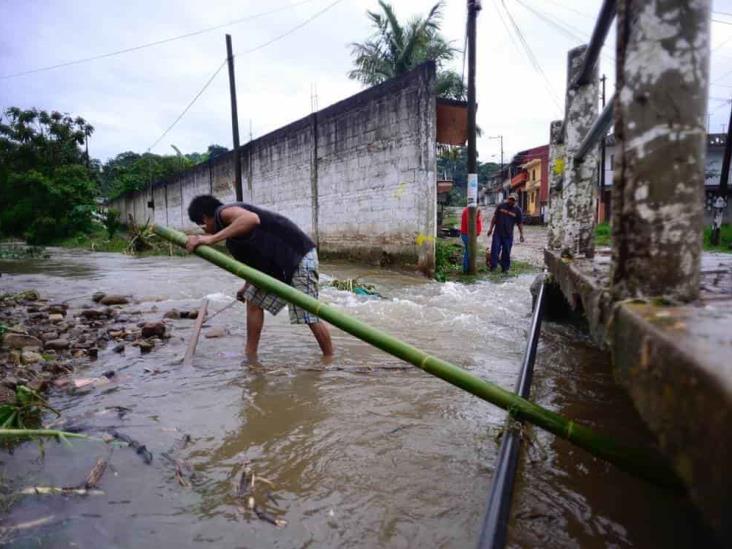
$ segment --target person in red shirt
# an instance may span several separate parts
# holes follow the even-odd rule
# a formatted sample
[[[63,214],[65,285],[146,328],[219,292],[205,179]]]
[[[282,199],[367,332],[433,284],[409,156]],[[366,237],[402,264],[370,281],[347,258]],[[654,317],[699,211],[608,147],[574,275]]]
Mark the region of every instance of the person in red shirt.
[[[469,212],[469,208],[465,207],[462,212],[461,221],[461,238],[464,245],[463,270],[464,273],[468,273],[469,269],[469,230],[468,226]],[[481,235],[483,228],[480,208],[476,208],[477,212],[476,227],[476,235]]]

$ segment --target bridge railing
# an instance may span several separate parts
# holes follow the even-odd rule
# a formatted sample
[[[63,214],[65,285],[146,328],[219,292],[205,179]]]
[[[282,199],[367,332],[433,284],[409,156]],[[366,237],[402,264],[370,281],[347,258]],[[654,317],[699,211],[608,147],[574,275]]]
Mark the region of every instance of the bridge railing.
[[[698,296],[702,242],[705,127],[709,73],[711,0],[695,2],[673,1],[604,0],[590,43],[569,51],[565,114],[564,120],[552,122],[550,134],[549,248],[567,258],[593,258],[598,158],[598,148],[613,125],[616,146],[612,190],[612,265],[610,283],[613,298],[664,296],[686,302]],[[598,58],[616,11],[616,92],[598,117]]]

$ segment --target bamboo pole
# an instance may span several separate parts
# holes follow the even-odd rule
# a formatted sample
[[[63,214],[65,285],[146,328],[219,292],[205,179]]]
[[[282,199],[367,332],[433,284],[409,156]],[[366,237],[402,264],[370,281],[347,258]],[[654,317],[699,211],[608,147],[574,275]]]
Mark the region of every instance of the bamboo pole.
[[[198,246],[194,253],[237,276],[310,312],[348,333],[447,382],[506,410],[516,419],[525,420],[579,446],[593,455],[609,462],[626,472],[633,474],[658,485],[682,491],[683,487],[662,456],[654,449],[625,446],[610,437],[597,433],[586,427],[533,403],[446,361],[430,355],[421,350],[313,298],[288,285],[231,258],[208,246]],[[184,248],[187,240],[186,234],[155,224],[152,228],[157,235]]]
[[[183,366],[191,366],[193,362],[193,358],[199,338],[200,332],[206,316],[207,310],[208,300],[205,298],[199,309],[192,333],[183,361]]]

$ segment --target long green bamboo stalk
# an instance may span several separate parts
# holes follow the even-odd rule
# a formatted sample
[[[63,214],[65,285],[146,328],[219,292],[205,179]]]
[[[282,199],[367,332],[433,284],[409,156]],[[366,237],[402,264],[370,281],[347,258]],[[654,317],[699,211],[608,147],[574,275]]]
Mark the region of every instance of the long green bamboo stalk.
[[[653,449],[625,446],[610,437],[596,433],[591,429],[535,404],[442,359],[429,355],[421,350],[313,298],[280,281],[235,260],[208,246],[199,246],[194,253],[241,278],[298,306],[358,338],[374,346],[507,411],[515,418],[525,420],[577,445],[590,453],[615,465],[620,469],[643,478],[658,485],[678,490],[684,489],[663,457]],[[187,237],[184,233],[155,224],[152,229],[159,236],[185,248]]]

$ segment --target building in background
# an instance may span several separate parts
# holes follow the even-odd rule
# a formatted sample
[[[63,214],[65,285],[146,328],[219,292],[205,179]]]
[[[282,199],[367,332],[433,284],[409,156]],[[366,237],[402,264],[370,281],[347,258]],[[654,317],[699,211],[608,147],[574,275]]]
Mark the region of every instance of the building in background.
[[[719,189],[723,156],[726,140],[726,133],[711,133],[707,135],[705,170],[705,204],[704,208],[705,224],[712,224],[712,204],[717,195]],[[611,206],[611,193],[613,182],[616,151],[616,145],[614,135],[609,135],[606,140],[604,196],[602,201],[598,200],[598,222],[610,221],[612,215]]]

